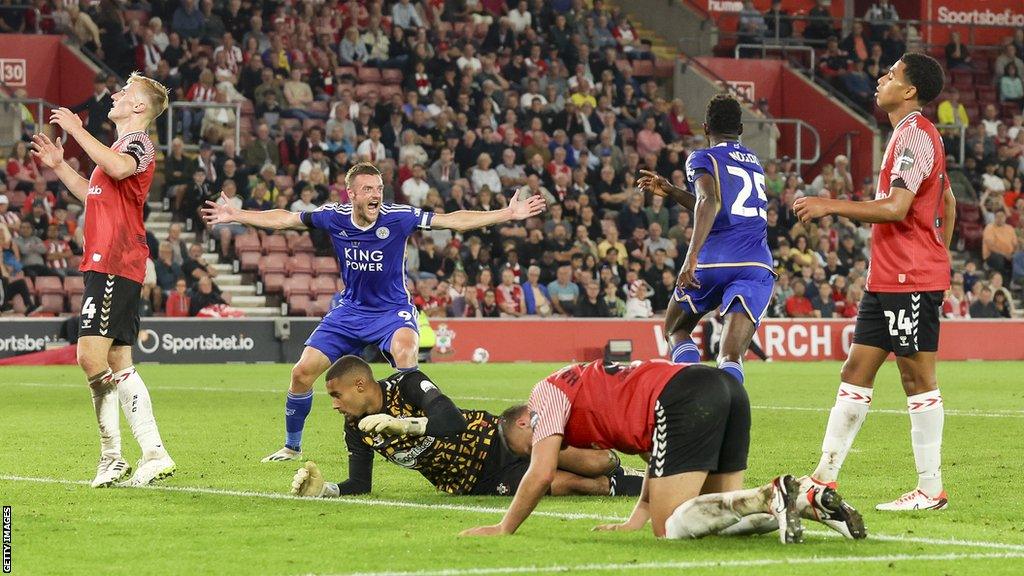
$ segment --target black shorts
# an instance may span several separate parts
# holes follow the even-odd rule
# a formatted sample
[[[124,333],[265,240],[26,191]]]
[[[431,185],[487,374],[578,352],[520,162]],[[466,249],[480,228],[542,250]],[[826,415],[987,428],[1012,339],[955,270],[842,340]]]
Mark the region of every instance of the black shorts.
[[[853,343],[881,348],[903,358],[921,352],[937,352],[939,339],[939,322],[943,297],[943,291],[896,293],[865,292],[858,310]]]
[[[84,288],[79,324],[79,337],[88,336],[100,336],[112,339],[115,345],[134,345],[140,329],[139,302],[142,285],[124,277],[87,270],[84,274]]]
[[[711,473],[726,473],[746,470],[750,438],[751,416],[749,400],[743,385],[725,371],[705,365],[693,365],[682,370],[670,380],[656,401],[652,451],[648,469],[649,478],[665,477],[692,471],[707,471]]]
[[[481,472],[480,478],[468,494],[473,495],[498,496],[510,496],[515,494],[521,481],[529,466],[530,460],[518,456],[509,450],[503,441],[498,440],[494,443]],[[500,429],[496,434],[501,434]]]

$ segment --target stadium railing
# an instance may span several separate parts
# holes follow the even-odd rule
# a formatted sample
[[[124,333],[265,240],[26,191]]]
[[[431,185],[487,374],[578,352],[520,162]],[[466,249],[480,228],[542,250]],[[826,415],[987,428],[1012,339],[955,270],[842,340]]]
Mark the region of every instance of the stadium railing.
[[[25,125],[22,114],[17,110],[21,106],[25,106],[34,111],[35,126],[39,126],[39,120],[45,118],[46,110],[55,110],[61,106],[39,98],[4,98],[0,99],[0,146],[11,146],[15,142],[6,140],[10,136],[14,136],[17,140],[24,133]]]
[[[806,53],[809,60],[809,65],[803,69],[812,73],[815,69],[816,59],[815,51],[812,47],[800,45],[774,44],[767,44],[761,43],[757,44],[747,43],[736,44],[734,51],[734,58],[741,58],[741,51],[748,50],[760,51],[762,59],[766,58],[768,51],[778,51],[785,55],[790,52],[795,52]]]
[[[957,130],[959,133],[959,146],[958,165],[963,165],[965,159],[966,135],[967,125],[947,124],[936,124],[935,127],[940,130]]]
[[[755,119],[745,119],[743,124],[768,125],[791,125],[795,126],[795,153],[793,157],[798,172],[806,165],[814,165],[821,159],[821,140],[819,132],[811,125],[801,119],[789,118],[757,118]],[[814,140],[814,155],[810,158],[803,158],[803,134],[804,130],[808,131]]]

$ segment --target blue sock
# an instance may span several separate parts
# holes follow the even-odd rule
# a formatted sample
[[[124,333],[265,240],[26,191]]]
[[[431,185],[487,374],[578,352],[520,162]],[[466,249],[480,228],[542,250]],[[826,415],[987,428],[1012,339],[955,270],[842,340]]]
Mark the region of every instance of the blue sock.
[[[303,430],[305,421],[310,412],[313,400],[313,392],[310,391],[304,394],[294,394],[289,392],[287,396],[285,413],[286,419],[286,437],[285,446],[296,451],[300,450]]]
[[[677,343],[672,350],[672,361],[676,363],[699,363],[701,355],[699,349],[692,339],[687,338]]]
[[[731,375],[735,378],[742,384],[744,383],[744,374],[742,364],[738,362],[724,361],[719,363],[718,367]]]

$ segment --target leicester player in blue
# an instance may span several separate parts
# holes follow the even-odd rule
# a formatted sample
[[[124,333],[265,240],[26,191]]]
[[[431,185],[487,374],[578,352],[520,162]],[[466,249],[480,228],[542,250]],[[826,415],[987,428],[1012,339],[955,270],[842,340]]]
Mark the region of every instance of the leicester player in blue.
[[[383,203],[383,184],[380,171],[371,163],[359,163],[347,172],[345,181],[352,203],[325,205],[314,211],[301,213],[284,210],[251,211],[235,209],[225,202],[215,203],[209,200],[203,211],[205,220],[210,224],[235,223],[277,230],[322,230],[329,234],[337,257],[345,287],[340,304],[329,312],[308,339],[301,357],[292,369],[290,386],[285,406],[286,436],[284,447],[262,460],[266,462],[295,460],[301,458],[301,441],[304,424],[312,405],[312,387],[318,377],[343,355],[357,354],[368,344],[376,345],[393,366],[403,371],[416,369],[418,346],[417,312],[405,287],[404,256],[408,237],[418,230],[441,228],[464,231],[537,216],[545,209],[542,196],[520,197],[520,193],[515,194],[505,209],[490,211],[457,211],[447,214],[433,212],[405,205]]]
[[[767,201],[764,172],[755,154],[738,142],[743,130],[741,106],[731,95],[719,94],[708,103],[704,127],[710,147],[693,151],[686,160],[686,175],[693,194],[672,185],[665,178],[643,170],[637,183],[641,188],[673,199],[695,212],[693,235],[677,280],[677,286],[666,314],[665,330],[672,348],[672,360],[676,362],[700,362],[700,352],[691,337],[692,331],[705,314],[718,308],[725,319],[718,364],[742,383],[744,379],[742,362],[757,327],[766,312],[772,296],[775,278],[772,256],[767,244]]]

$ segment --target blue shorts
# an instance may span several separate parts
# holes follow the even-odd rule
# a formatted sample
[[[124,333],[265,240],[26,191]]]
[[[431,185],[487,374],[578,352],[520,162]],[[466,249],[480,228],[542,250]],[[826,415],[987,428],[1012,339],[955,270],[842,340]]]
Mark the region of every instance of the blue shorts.
[[[776,277],[771,270],[758,266],[699,268],[696,272],[696,278],[702,284],[700,288],[675,289],[673,298],[682,305],[687,305],[694,314],[704,314],[717,307],[723,315],[732,312],[744,312],[757,326],[765,314],[772,299]]]
[[[343,304],[329,311],[305,343],[326,355],[332,364],[342,356],[350,354],[359,354],[366,345],[375,344],[394,367],[395,363],[390,350],[393,333],[402,328],[410,328],[418,333],[417,309],[412,305],[384,311],[376,310],[364,310]]]

